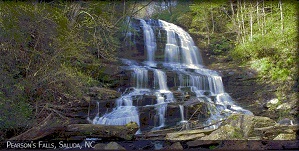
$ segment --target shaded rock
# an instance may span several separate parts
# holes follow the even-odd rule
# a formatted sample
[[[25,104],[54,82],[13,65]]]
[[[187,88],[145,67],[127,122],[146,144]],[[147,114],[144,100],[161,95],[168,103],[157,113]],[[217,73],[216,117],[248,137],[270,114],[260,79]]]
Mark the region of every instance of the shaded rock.
[[[107,144],[104,148],[104,150],[126,150],[126,149],[117,143],[115,142],[111,142]]]
[[[205,136],[206,135],[210,134],[213,130],[204,130],[198,129],[200,130],[185,130],[180,132],[168,133],[166,135],[166,139],[169,140],[193,140],[198,139]]]
[[[177,142],[175,143],[170,146],[165,148],[167,150],[183,150],[183,147],[180,142]]]
[[[240,150],[245,150],[249,149],[248,145],[248,141],[243,140],[239,140],[237,141],[223,141],[223,143],[219,149],[224,150],[237,150],[235,149]]]
[[[91,97],[95,97],[99,99],[100,100],[116,99],[116,98],[120,97],[121,94],[118,92],[114,90],[103,88],[97,87],[93,87],[89,89],[89,94]]]
[[[198,147],[213,146],[211,145],[215,146],[218,146],[221,142],[218,140],[195,140],[187,142],[188,147],[191,148]]]
[[[107,145],[103,143],[99,143],[95,145],[94,148],[96,150],[104,150],[105,146]]]
[[[273,139],[274,140],[296,140],[296,135],[294,134],[280,134]]]

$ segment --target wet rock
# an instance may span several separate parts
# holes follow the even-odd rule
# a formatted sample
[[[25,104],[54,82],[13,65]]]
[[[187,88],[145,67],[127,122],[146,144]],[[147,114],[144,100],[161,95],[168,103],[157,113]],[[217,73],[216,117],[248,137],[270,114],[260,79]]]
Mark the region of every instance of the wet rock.
[[[117,143],[115,142],[111,142],[107,144],[104,148],[104,150],[126,150],[126,149]]]
[[[280,134],[273,139],[274,140],[296,140],[296,134]]]
[[[283,125],[293,125],[293,121],[287,118],[283,119],[278,122],[278,124]]]

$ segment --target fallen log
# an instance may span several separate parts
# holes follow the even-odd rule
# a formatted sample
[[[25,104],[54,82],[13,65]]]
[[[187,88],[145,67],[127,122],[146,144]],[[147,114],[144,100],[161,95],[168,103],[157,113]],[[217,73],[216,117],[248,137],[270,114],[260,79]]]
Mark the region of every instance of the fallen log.
[[[88,137],[105,138],[119,138],[127,140],[132,140],[134,136],[138,129],[138,125],[135,123],[129,123],[126,125],[119,126],[103,125],[83,124],[72,124],[67,126],[65,133],[65,137],[69,138],[73,136],[84,136]]]

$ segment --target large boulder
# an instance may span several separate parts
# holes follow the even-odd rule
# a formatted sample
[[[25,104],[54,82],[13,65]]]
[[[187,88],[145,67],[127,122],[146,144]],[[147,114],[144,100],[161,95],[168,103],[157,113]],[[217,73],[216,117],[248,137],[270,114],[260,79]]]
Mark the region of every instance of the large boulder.
[[[209,135],[201,138],[201,140],[238,140],[243,139],[243,137],[242,130],[240,128],[232,126],[233,125],[224,125],[226,126],[222,126],[218,129],[214,131]]]
[[[296,140],[296,134],[294,133],[292,134],[280,134],[273,139],[274,140]]]
[[[241,130],[241,133],[244,138],[248,138],[253,137],[260,136],[262,135],[253,130],[255,129],[253,128],[259,128],[271,126],[273,126],[277,123],[275,121],[267,117],[255,116],[251,115],[237,114],[233,114],[227,118],[222,124],[223,125],[229,125],[235,128],[237,128]]]

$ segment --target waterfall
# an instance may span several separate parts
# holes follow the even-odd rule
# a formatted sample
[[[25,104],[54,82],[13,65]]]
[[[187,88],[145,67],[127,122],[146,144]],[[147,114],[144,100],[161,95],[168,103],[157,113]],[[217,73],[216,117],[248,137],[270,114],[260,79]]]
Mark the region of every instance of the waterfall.
[[[193,67],[199,64],[199,54],[198,50],[193,41],[193,40],[189,34],[180,27],[171,23],[161,20],[159,20],[160,26],[167,31],[167,41],[165,51],[165,57],[167,62],[176,62],[184,64],[190,67]],[[176,38],[176,34],[177,36],[179,38]]]
[[[137,123],[141,127],[147,130],[151,130],[160,129],[172,123],[184,123],[189,113],[185,115],[184,110],[189,106],[184,103],[203,103],[208,105],[204,110],[208,110],[206,115],[198,116],[198,121],[205,125],[213,125],[207,128],[218,128],[220,120],[227,117],[230,113],[238,113],[253,114],[249,111],[244,109],[239,106],[235,105],[233,99],[225,92],[221,76],[215,71],[205,68],[202,64],[202,58],[200,54],[200,50],[196,47],[193,40],[189,34],[181,28],[176,25],[160,20],[154,20],[146,21],[139,18],[139,26],[134,26],[139,33],[137,34],[142,34],[144,46],[148,58],[142,62],[138,60],[120,59],[125,66],[121,67],[126,72],[131,73],[129,79],[130,87],[126,87],[126,89],[119,98],[114,101],[116,105],[111,112],[104,113],[100,116],[99,110],[92,122],[94,124],[119,125],[124,125],[132,121]],[[186,102],[178,102],[183,100],[174,95],[174,91],[189,95],[190,99],[185,99]],[[178,117],[169,117],[168,112],[174,116],[173,112],[178,112]],[[127,36],[132,39],[135,35],[130,33]],[[177,106],[176,110],[170,110],[167,108]],[[162,61],[155,60],[158,54]],[[148,123],[144,124],[145,118]],[[99,104],[96,105],[99,108]],[[150,99],[145,99],[147,97]]]
[[[184,106],[183,105],[179,105],[181,117],[181,122],[186,122],[184,116]]]
[[[144,68],[139,68],[137,67],[133,69],[135,71],[131,74],[133,74],[132,78],[133,77],[136,84],[136,88],[139,89],[143,88],[147,88],[148,78],[148,70]]]
[[[156,41],[154,33],[152,27],[146,23],[143,19],[140,19],[140,21],[143,27],[143,32],[145,39],[144,37],[145,48],[146,46],[148,62],[151,64],[154,62],[154,58],[156,47]]]
[[[159,86],[159,90],[161,93],[165,93],[169,92],[167,85],[166,75],[163,71],[156,69],[154,71],[155,76],[154,81],[155,79],[155,85],[158,85]]]

